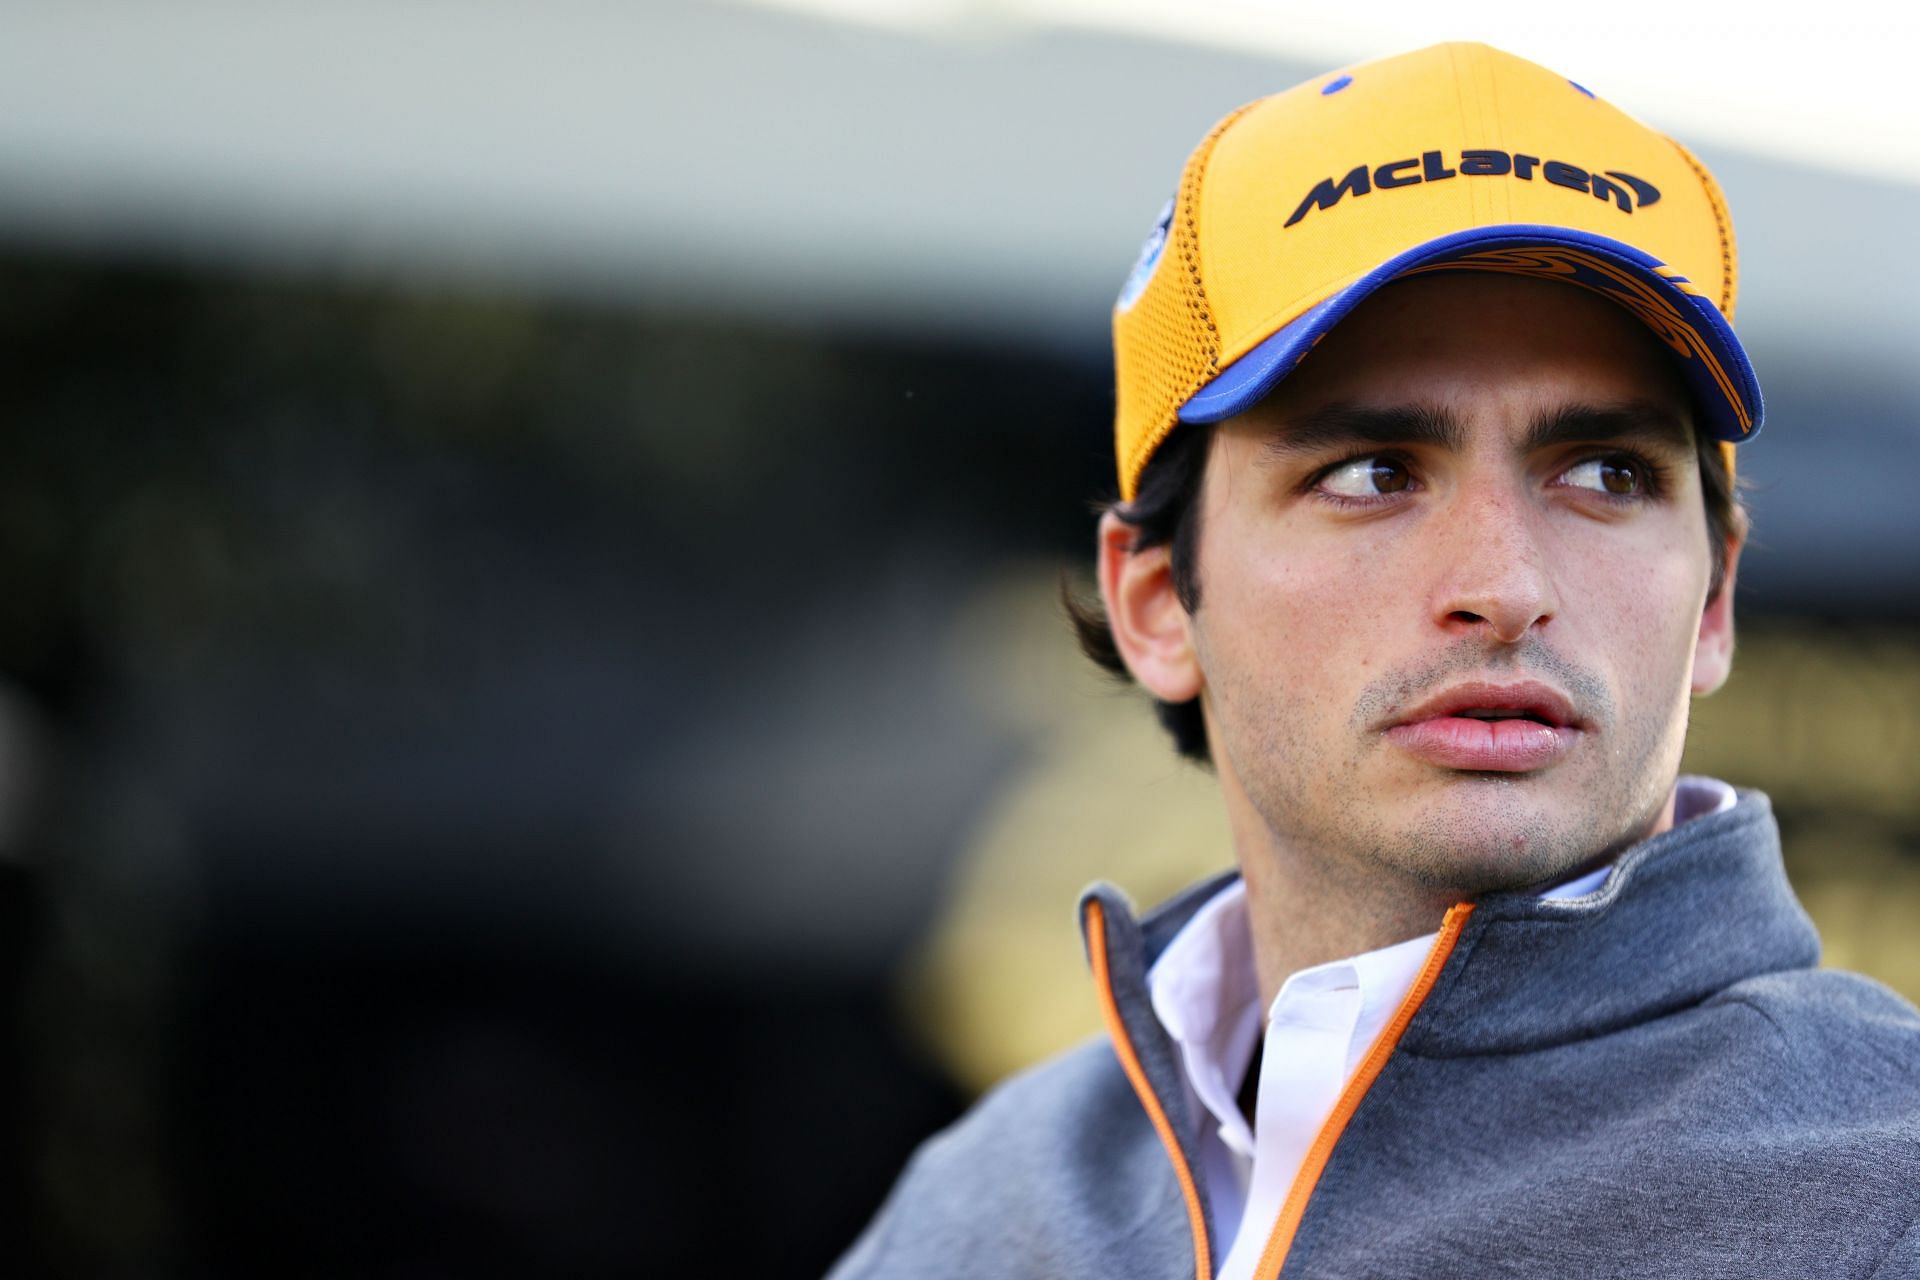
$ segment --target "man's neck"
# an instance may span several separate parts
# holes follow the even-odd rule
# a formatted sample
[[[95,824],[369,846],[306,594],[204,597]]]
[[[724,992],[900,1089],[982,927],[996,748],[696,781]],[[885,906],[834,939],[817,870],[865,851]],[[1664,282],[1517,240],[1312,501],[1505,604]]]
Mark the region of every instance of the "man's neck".
[[[1325,866],[1280,851],[1263,849],[1258,856],[1241,858],[1242,874],[1247,886],[1248,916],[1263,1011],[1270,1008],[1287,978],[1304,969],[1392,945],[1435,931],[1456,897],[1440,889],[1355,883]]]

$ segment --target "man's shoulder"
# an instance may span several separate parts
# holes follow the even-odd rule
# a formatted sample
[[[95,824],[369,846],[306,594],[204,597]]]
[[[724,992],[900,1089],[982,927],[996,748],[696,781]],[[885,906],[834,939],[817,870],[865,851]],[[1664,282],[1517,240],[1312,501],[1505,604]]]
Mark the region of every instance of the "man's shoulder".
[[[1852,1125],[1889,1125],[1909,1136],[1920,1137],[1920,1009],[1882,983],[1857,973],[1832,969],[1782,971],[1751,977],[1724,989],[1713,1003],[1743,1005],[1764,1020],[1782,1062],[1804,1084],[1801,1101]]]
[[[1161,1253],[1160,1242],[1133,1236],[1142,1222],[1173,1225],[1167,1247],[1186,1248],[1178,1205],[1161,1204],[1173,1187],[1158,1140],[1105,1039],[1091,1039],[996,1085],[953,1125],[921,1144],[874,1221],[833,1273],[835,1280],[935,1272],[952,1275],[1047,1275],[1049,1259],[1090,1259],[1128,1236],[1140,1257]]]
[[[903,1187],[937,1183],[943,1195],[975,1190],[983,1197],[1043,1195],[1070,1178],[1073,1166],[1100,1169],[1139,1145],[1143,1137],[1157,1142],[1108,1041],[1097,1036],[1002,1081],[981,1097],[958,1121],[926,1142],[914,1156],[901,1180]]]
[[[1083,1142],[1113,1128],[1132,1129],[1139,1108],[1107,1038],[1097,1035],[1002,1080],[983,1094],[963,1116],[929,1143],[929,1149],[938,1149],[943,1158],[954,1159],[984,1147],[1003,1154],[1014,1148],[1043,1147],[1068,1130]]]
[[[1839,1055],[1864,1053],[1874,1055],[1890,1051],[1911,1070],[1920,1073],[1920,1035],[1920,1008],[1882,983],[1864,975],[1840,969],[1796,969],[1750,976],[1727,987],[1714,998],[1718,1002],[1746,1004],[1767,1019],[1787,1044],[1800,1052]]]

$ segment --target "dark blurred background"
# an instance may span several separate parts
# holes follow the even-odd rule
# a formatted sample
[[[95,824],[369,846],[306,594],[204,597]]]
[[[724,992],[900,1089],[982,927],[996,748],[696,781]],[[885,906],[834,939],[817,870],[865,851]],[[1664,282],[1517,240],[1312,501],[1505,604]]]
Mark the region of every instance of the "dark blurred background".
[[[1108,874],[1148,900],[1229,856],[1203,778],[1172,763],[1143,708],[1080,669],[1050,595],[1091,549],[1089,501],[1110,490],[1107,305],[1191,143],[1227,108],[1336,64],[1426,42],[1423,28],[1370,46],[1148,31],[1137,7],[958,4],[140,5],[129,1],[0,9],[0,1196],[12,1273],[69,1276],[819,1274],[868,1217],[910,1148],[995,1077],[1090,1029],[1070,904],[1081,881]],[[1909,479],[1920,427],[1916,270],[1900,248],[1920,213],[1912,176],[1889,179],[1870,103],[1786,103],[1747,67],[1730,102],[1633,98],[1646,68],[1604,48],[1585,66],[1534,30],[1508,43],[1695,141],[1728,190],[1745,251],[1742,324],[1769,396],[1768,432],[1740,456],[1758,532],[1739,585],[1745,644],[1734,683],[1700,709],[1689,765],[1774,792],[1795,879],[1839,961],[1920,993],[1920,510]],[[1795,128],[1818,111],[1868,120],[1824,151]],[[1883,42],[1830,27],[1865,59]]]

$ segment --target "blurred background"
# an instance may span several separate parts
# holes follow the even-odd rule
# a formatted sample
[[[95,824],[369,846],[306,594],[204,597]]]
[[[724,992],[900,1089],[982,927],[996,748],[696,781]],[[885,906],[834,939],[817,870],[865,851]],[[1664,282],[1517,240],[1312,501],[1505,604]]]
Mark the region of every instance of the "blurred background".
[[[1699,708],[1688,766],[1773,792],[1795,881],[1839,962],[1920,996],[1920,510],[1910,479],[1920,434],[1920,278],[1905,242],[1920,218],[1920,141],[1908,84],[1915,21],[1829,4],[1736,31],[1632,0],[1588,25],[1520,4],[1369,4],[1364,16],[1214,0],[792,0],[788,3],[0,2],[0,1195],[12,1275],[638,1275],[680,1268],[817,1276],[867,1219],[910,1148],[996,1077],[1094,1029],[1071,904],[1096,875],[1151,901],[1230,857],[1207,777],[1175,764],[1144,706],[1077,659],[1052,593],[1090,557],[1089,501],[1110,495],[1107,307],[1191,144],[1230,107],[1346,63],[1448,38],[1483,38],[1550,65],[1694,144],[1728,191],[1743,249],[1742,327],[1770,400],[1767,434],[1740,456],[1757,530],[1739,585],[1744,646],[1730,687]]]

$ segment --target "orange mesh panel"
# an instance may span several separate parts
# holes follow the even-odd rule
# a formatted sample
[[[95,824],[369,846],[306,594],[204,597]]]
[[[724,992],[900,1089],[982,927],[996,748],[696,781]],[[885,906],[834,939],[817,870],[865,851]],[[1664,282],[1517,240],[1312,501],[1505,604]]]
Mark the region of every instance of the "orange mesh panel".
[[[1116,454],[1122,499],[1132,500],[1147,459],[1175,425],[1178,408],[1218,372],[1219,340],[1201,276],[1196,201],[1201,176],[1218,137],[1254,104],[1248,104],[1216,124],[1190,156],[1182,174],[1164,250],[1142,293],[1130,308],[1116,311],[1113,321],[1116,383]]]

